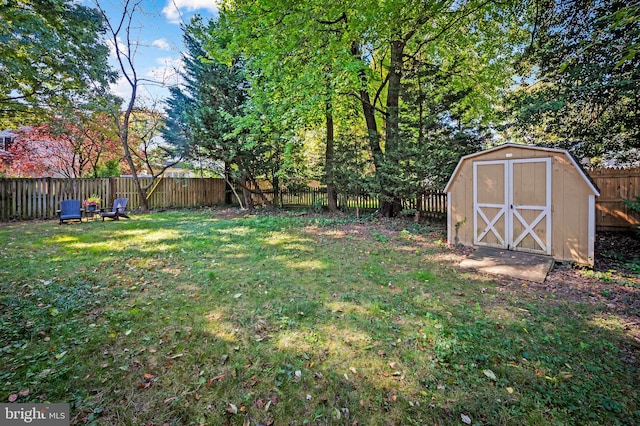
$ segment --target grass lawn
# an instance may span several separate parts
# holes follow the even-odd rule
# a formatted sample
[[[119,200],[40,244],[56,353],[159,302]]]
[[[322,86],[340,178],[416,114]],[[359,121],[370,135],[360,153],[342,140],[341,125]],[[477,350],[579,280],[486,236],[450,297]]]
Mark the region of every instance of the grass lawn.
[[[63,225],[53,221],[4,224],[0,226],[0,402],[69,402],[73,424],[138,425],[303,425],[564,424],[640,424],[638,286],[632,279],[605,282],[598,274],[582,275],[580,287],[571,287],[575,269],[544,285],[484,276],[458,270],[460,255],[445,246],[441,232],[408,222],[341,219],[287,215],[229,215],[228,211],[200,210],[132,216],[131,220]],[[607,299],[613,293],[627,298]]]

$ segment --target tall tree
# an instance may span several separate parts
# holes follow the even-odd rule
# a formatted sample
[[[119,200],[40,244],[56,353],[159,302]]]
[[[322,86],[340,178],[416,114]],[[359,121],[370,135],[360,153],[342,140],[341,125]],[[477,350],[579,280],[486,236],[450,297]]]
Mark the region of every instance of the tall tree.
[[[314,105],[307,114],[326,118],[327,130],[333,121],[327,113],[337,101],[336,95],[355,96],[360,102],[375,172],[373,190],[379,194],[383,202],[382,214],[388,216],[398,214],[401,199],[409,189],[401,169],[406,165],[400,160],[410,155],[416,155],[415,144],[407,144],[402,129],[403,90],[408,63],[443,71],[456,69],[447,86],[465,94],[457,102],[457,108],[465,111],[459,118],[469,121],[471,116],[486,118],[501,89],[509,84],[510,66],[527,29],[519,20],[525,18],[528,10],[518,2],[478,1],[416,1],[399,0],[383,2],[363,0],[348,4],[313,1],[293,4],[283,0],[236,1],[228,2],[228,8],[221,12],[229,21],[234,48],[253,60],[249,64],[267,79],[265,84],[252,84],[252,89],[271,91],[273,99],[282,104],[296,105],[288,108],[294,115],[302,110],[301,105]],[[438,89],[427,95],[436,98],[443,96],[443,90]],[[457,61],[465,65],[456,68],[449,65]]]
[[[18,132],[19,136],[10,149],[11,158],[6,174],[25,177],[60,176],[71,178],[87,176],[97,177],[99,169],[110,161],[119,161],[122,157],[113,123],[106,114],[95,113],[79,110],[70,110],[58,116],[50,117],[46,123],[23,128]]]
[[[203,48],[205,34],[210,31],[200,18],[195,18],[185,29],[185,43],[187,51],[183,58],[185,68],[183,89],[173,88],[168,110],[169,120],[165,136],[192,158],[200,160],[204,157],[225,164],[225,177],[243,187],[245,194],[245,205],[252,207],[251,192],[256,192],[267,206],[272,205],[258,185],[258,177],[269,177],[273,182],[283,150],[269,142],[268,137],[274,133],[266,130],[273,124],[261,118],[269,115],[269,105],[255,97],[250,100],[247,95],[248,83],[245,77],[245,62],[238,56],[231,58],[230,63],[225,63],[210,56]],[[226,42],[223,37],[207,40],[223,49]],[[224,25],[224,21],[210,22],[209,27],[213,28]]]
[[[318,2],[287,4],[277,1],[252,4],[248,2],[238,2],[221,14],[227,25],[216,30],[230,39],[225,52],[212,44],[206,46],[210,55],[223,59],[230,54],[239,54],[247,58],[247,65],[251,71],[247,76],[250,82],[249,95],[250,100],[259,99],[264,106],[260,116],[272,129],[274,123],[278,123],[277,139],[269,139],[274,149],[281,152],[283,143],[285,153],[294,152],[303,146],[298,136],[308,129],[321,129],[324,136],[324,178],[327,188],[330,209],[336,209],[334,145],[337,137],[336,124],[344,110],[338,106],[345,101],[347,88],[343,67],[346,62],[354,62],[348,50],[340,49],[341,39],[347,30],[344,14]],[[298,165],[292,167],[291,161],[295,156],[285,156],[276,175],[286,179],[289,170],[305,168]],[[253,18],[244,20],[240,17],[246,13]]]
[[[637,2],[616,1],[578,0],[568,2],[548,0],[539,2],[538,26],[525,63],[525,76],[513,95],[514,107],[510,110],[512,119],[510,125],[515,135],[529,142],[557,146],[569,149],[580,158],[589,158],[596,163],[605,160],[617,159],[623,161],[640,160],[637,150],[640,146],[640,57],[638,53],[640,6]],[[633,158],[634,147],[637,153]]]
[[[136,14],[143,13],[142,6],[143,0],[122,0],[122,10],[120,15],[110,18],[105,10],[98,1],[94,0],[98,9],[104,20],[110,42],[114,50],[119,71],[131,90],[123,111],[119,108],[112,109],[111,113],[118,129],[118,134],[124,153],[124,158],[133,177],[135,187],[139,197],[141,211],[148,211],[147,190],[155,183],[156,175],[147,186],[143,187],[138,176],[131,132],[132,122],[138,103],[138,92],[142,84],[158,84],[158,82],[145,78],[139,75],[135,59],[139,41],[134,39],[135,20]]]
[[[108,92],[108,84],[114,81],[115,77],[108,64],[109,48],[103,43],[104,23],[100,12],[71,0],[1,0],[0,5],[0,90],[0,128],[16,127],[41,120],[42,114],[57,110],[59,106],[75,105],[76,107]]]

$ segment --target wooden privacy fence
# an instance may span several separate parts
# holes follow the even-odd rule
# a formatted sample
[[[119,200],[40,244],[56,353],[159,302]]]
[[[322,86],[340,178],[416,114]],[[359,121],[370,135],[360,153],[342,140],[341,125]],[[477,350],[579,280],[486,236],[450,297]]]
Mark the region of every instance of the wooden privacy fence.
[[[141,203],[132,178],[72,179],[43,178],[0,179],[0,221],[28,219],[47,219],[54,218],[61,201],[67,199],[83,200],[94,194],[102,199],[101,207],[110,207],[115,198],[124,197],[129,198],[129,209],[138,209]],[[596,169],[587,171],[602,193],[596,200],[596,226],[599,231],[616,231],[632,229],[640,225],[640,217],[632,212],[624,203],[624,199],[633,199],[640,195],[640,168],[630,169]],[[153,209],[210,206],[225,204],[226,196],[225,180],[218,178],[161,178],[152,189],[148,198],[148,206]],[[275,204],[285,207],[299,206],[317,208],[327,206],[326,190],[322,188],[309,188],[299,191],[280,191]],[[420,211],[422,217],[437,219],[445,217],[447,202],[445,193],[433,192],[403,202],[403,208]],[[340,195],[338,199],[339,207],[344,210],[374,210],[379,208],[379,200],[365,193],[357,195]],[[143,186],[151,184],[151,178],[140,178]],[[268,197],[273,201],[274,193],[268,193]]]
[[[313,188],[309,187],[304,189],[293,191],[283,190],[278,193],[277,198],[277,205],[284,207],[326,207],[328,203],[326,188]],[[421,217],[427,217],[433,219],[444,219],[446,215],[447,197],[445,193],[439,192],[427,192],[415,198],[401,201],[403,209],[412,210],[419,210],[421,213]],[[369,194],[365,192],[361,192],[358,194],[338,194],[338,208],[344,211],[357,209],[368,210],[376,210],[380,208],[380,201],[378,197]],[[265,193],[270,201],[274,202],[275,195],[273,191],[266,190]],[[254,196],[254,201],[259,204],[260,201],[258,197]]]
[[[640,216],[634,213],[625,205],[624,200],[631,199],[640,196],[640,168],[628,168],[626,169],[589,169],[587,172],[599,189],[601,194],[596,200],[596,227],[598,231],[624,231],[640,226]]]
[[[83,200],[95,195],[102,199],[100,207],[110,208],[116,198],[125,197],[129,199],[128,209],[138,209],[141,203],[133,179],[127,178],[77,179],[42,178],[18,178],[16,179],[0,179],[0,221],[31,219],[47,219],[54,218],[62,200],[69,199]],[[224,179],[206,178],[164,178],[159,180],[148,196],[148,208],[186,207],[209,206],[225,204],[225,183]],[[152,178],[141,178],[141,185],[149,185]]]
[[[18,179],[0,179],[0,220],[4,221],[16,219],[45,219],[55,217],[61,201],[67,199],[76,199],[83,200],[92,195],[98,195],[103,201],[109,198],[110,190],[110,184],[109,179],[64,179],[42,178],[23,178]]]

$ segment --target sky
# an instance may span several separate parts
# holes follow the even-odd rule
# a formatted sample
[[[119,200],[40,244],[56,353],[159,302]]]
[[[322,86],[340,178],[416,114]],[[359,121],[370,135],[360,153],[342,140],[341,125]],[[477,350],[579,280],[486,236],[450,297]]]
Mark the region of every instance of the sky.
[[[198,14],[208,19],[214,17],[217,11],[217,0],[141,0],[141,9],[135,12],[131,38],[138,42],[138,48],[134,57],[134,63],[139,77],[159,82],[159,84],[142,83],[138,98],[147,106],[167,98],[169,94],[167,86],[174,85],[179,81],[176,70],[182,68],[181,55],[184,49],[181,24],[188,23],[191,17]],[[81,0],[85,5],[95,7],[96,1],[106,12],[110,21],[116,23],[122,16],[124,0]],[[112,91],[119,96],[126,100],[130,99],[131,88],[121,75],[117,83],[112,86]],[[111,62],[115,69],[119,69],[115,57],[115,50],[112,42],[110,48],[112,52]],[[120,43],[125,39],[126,33],[120,39]]]

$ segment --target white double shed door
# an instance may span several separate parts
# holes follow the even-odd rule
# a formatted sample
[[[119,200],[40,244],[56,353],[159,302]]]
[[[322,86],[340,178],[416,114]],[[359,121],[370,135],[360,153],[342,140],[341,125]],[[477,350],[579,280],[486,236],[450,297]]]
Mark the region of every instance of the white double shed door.
[[[477,161],[473,163],[474,244],[548,255],[551,255],[551,158],[528,158],[485,161]]]

